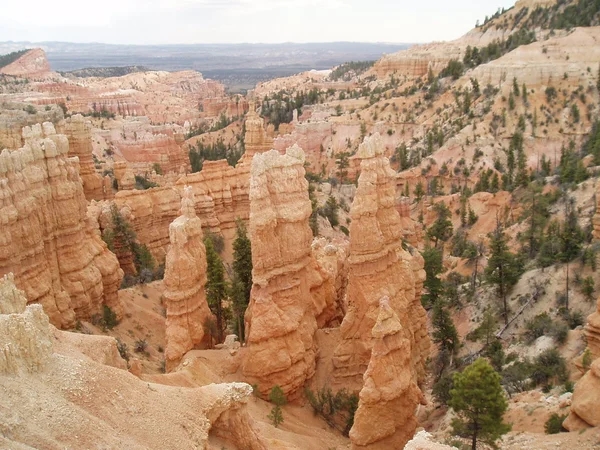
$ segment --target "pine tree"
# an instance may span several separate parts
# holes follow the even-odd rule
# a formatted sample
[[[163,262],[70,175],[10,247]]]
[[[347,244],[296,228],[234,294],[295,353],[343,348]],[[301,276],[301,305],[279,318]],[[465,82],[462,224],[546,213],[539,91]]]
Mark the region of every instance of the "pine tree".
[[[419,181],[415,187],[414,194],[418,202],[424,195],[423,185],[421,181]]]
[[[434,209],[438,215],[437,219],[427,231],[428,238],[433,240],[436,249],[439,241],[445,242],[452,236],[453,230],[453,226],[450,219],[451,215],[450,211],[443,201],[434,205]]]
[[[518,280],[521,274],[521,265],[519,260],[508,249],[507,240],[499,224],[491,236],[490,243],[490,250],[491,254],[485,272],[487,281],[497,286],[499,296],[502,300],[503,304],[503,313],[505,324],[508,324],[508,304],[507,297],[508,291]]]
[[[525,83],[523,83],[522,88],[522,93],[523,103],[526,105],[528,105],[528,99],[527,88]]]
[[[204,238],[204,243],[206,248],[207,268],[207,283],[205,287],[208,303],[211,310],[215,315],[217,320],[216,325],[217,329],[216,337],[218,342],[222,342],[223,338],[224,323],[223,307],[222,302],[226,295],[226,285],[224,275],[224,269],[222,261],[220,257],[214,248],[212,240],[208,236]]]
[[[459,351],[460,342],[456,328],[450,314],[446,308],[442,300],[438,299],[435,303],[433,311],[432,324],[434,328],[433,337],[433,342],[439,345],[440,351],[445,351],[451,354],[455,354]]]
[[[513,79],[513,92],[516,97],[520,96],[520,90],[518,82],[516,77],[514,78]]]
[[[243,343],[245,338],[244,321],[244,314],[249,303],[252,286],[252,259],[251,242],[247,235],[246,227],[244,223],[241,219],[236,219],[236,237],[233,243],[233,264],[232,295],[233,307],[236,317],[239,339]]]
[[[428,246],[422,253],[424,260],[424,267],[426,274],[426,278],[424,285],[426,292],[423,296],[422,300],[425,305],[434,305],[440,296],[443,290],[443,284],[438,275],[443,272],[442,255],[441,250]]]
[[[267,417],[272,421],[274,426],[277,427],[284,421],[282,413],[281,407],[287,403],[287,400],[283,391],[279,385],[275,385],[271,390],[269,394],[269,401],[275,405],[271,410],[271,414]]]
[[[472,443],[471,450],[477,450],[477,442],[482,442],[495,447],[495,443],[501,436],[509,431],[511,427],[503,422],[503,415],[507,409],[508,404],[500,383],[501,377],[485,359],[479,358],[462,372],[454,375],[453,389],[450,390],[451,398],[448,404],[453,408],[457,415],[452,421],[453,432],[457,435],[470,438]]]
[[[349,160],[350,152],[341,152],[336,155],[336,164],[338,168],[338,177],[341,184],[342,184],[346,181],[348,172],[347,170],[349,166]]]

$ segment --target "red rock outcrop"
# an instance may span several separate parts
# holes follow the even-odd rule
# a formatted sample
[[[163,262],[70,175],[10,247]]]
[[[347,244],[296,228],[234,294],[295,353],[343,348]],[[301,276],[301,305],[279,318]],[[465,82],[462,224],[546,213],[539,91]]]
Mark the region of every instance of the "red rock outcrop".
[[[327,121],[317,121],[313,122],[294,123],[293,130],[290,134],[280,134],[274,141],[273,147],[278,150],[282,151],[295,144],[301,147],[305,152],[310,171],[314,173],[320,173],[323,166],[328,167],[333,159],[331,155],[326,152],[325,149],[331,141],[333,133],[333,126],[331,122]]]
[[[111,141],[116,153],[124,158],[130,166],[148,170],[155,164],[159,165],[163,173],[187,171],[190,165],[187,153],[180,144],[180,136],[172,131],[164,130],[160,127],[154,127],[141,118],[127,120],[123,124],[123,128],[118,130],[111,130]],[[117,137],[114,132],[118,131]]]
[[[232,261],[232,244],[235,237],[236,219],[248,220],[250,212],[249,197],[251,154],[262,153],[273,142],[267,136],[263,127],[264,121],[255,113],[250,113],[246,125],[246,151],[241,162],[234,169],[225,160],[204,162],[202,171],[184,175],[176,182],[174,187],[162,187],[145,190],[132,190],[134,183],[133,174],[126,161],[115,161],[114,166],[114,175],[119,184],[119,191],[114,198],[115,204],[132,226],[140,243],[145,244],[160,263],[164,260],[169,242],[169,225],[178,215],[182,192],[185,186],[192,186],[196,201],[196,211],[204,229],[223,236],[225,245],[223,255],[224,261]],[[102,231],[109,223],[110,207],[104,206],[94,212]]]
[[[28,51],[12,63],[0,68],[0,73],[3,74],[27,78],[44,78],[51,74],[51,70],[44,50],[40,48],[36,48]]]
[[[249,107],[248,101],[244,97],[237,95],[232,98],[228,97],[212,98],[207,98],[202,101],[203,109],[204,114],[209,117],[217,117],[224,113],[228,118],[241,117],[248,111]]]
[[[170,122],[182,125],[187,121],[196,120],[200,115],[198,104],[203,98],[224,97],[224,86],[216,81],[204,79],[200,72],[191,71],[171,72],[157,71],[132,73],[120,77],[102,78],[88,78],[78,79],[77,83],[84,88],[79,95],[72,95],[66,104],[70,111],[80,112],[105,111],[124,116],[146,116],[153,122]]]
[[[201,221],[196,215],[194,195],[191,187],[185,187],[181,203],[181,215],[169,226],[170,241],[171,245],[166,258],[164,283],[166,288],[164,294],[166,310],[166,346],[165,355],[167,371],[173,369],[184,354],[191,349],[201,344],[204,337],[204,325],[206,320],[212,317],[206,298],[205,292],[207,263]]]
[[[115,161],[114,166],[114,175],[117,182],[118,187],[119,191],[133,190],[135,185],[135,176],[132,170],[128,166],[127,161]]]
[[[411,333],[405,331],[396,313],[391,307],[388,298],[384,296],[379,303],[379,312],[372,331],[373,345],[370,361],[364,376],[364,385],[360,393],[358,407],[350,434],[354,449],[386,450],[391,449],[402,449],[413,436],[417,426],[415,412],[417,405],[425,401],[423,395],[412,376],[411,343]]]
[[[324,238],[317,238],[313,240],[312,249],[312,257],[314,261],[314,268],[319,273],[323,283],[319,288],[321,292],[313,296],[315,303],[315,312],[317,320],[317,324],[319,328],[325,328],[339,326],[345,314],[345,307],[343,300],[346,292],[348,271],[347,262],[347,242],[342,242],[338,241],[330,242]]]
[[[13,271],[17,286],[25,291],[30,302],[41,303],[53,324],[59,327],[67,327],[74,324],[76,318],[86,319],[99,311],[102,304],[110,306],[119,316],[122,312],[117,293],[123,274],[115,257],[88,223],[86,215],[87,203],[84,194],[77,159],[67,157],[69,149],[67,136],[56,134],[53,124],[45,123],[23,128],[24,147],[15,151],[4,150],[0,156],[0,276]]]
[[[104,185],[102,177],[96,173],[95,167],[92,155],[91,126],[81,115],[75,115],[66,120],[64,129],[69,141],[69,156],[75,156],[79,158],[80,172],[80,176],[82,180],[84,192],[87,200],[102,200],[106,198],[108,193],[104,193]]]
[[[267,394],[274,385],[279,385],[287,396],[295,396],[306,381],[314,374],[316,351],[314,337],[317,326],[311,288],[318,274],[311,268],[311,253],[312,233],[308,222],[312,211],[308,193],[308,184],[305,178],[303,151],[297,147],[292,147],[283,155],[274,150],[254,156],[252,163],[252,175],[250,183],[250,219],[249,234],[252,245],[253,281],[250,303],[245,316],[247,346],[244,350],[243,373],[250,381],[257,384],[261,393]]]
[[[395,173],[390,167],[389,160],[384,157],[379,135],[375,134],[370,138],[366,138],[359,148],[358,155],[362,160],[357,192],[351,208],[351,214],[348,285],[346,299],[348,310],[341,327],[341,341],[334,353],[333,364],[336,381],[355,390],[360,390],[364,373],[370,360],[373,343],[371,332],[377,317],[380,297],[389,297],[391,307],[396,313],[409,336],[412,362],[411,367],[413,378],[421,383],[425,374],[425,363],[428,356],[430,342],[427,331],[426,314],[420,302],[420,293],[424,279],[423,260],[416,252],[414,256],[402,248],[402,221],[395,206]]]

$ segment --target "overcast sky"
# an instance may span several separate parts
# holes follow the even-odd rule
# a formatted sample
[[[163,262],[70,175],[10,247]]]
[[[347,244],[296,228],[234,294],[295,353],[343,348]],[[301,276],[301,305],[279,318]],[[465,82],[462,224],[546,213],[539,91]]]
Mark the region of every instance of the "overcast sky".
[[[0,41],[38,41],[98,42],[120,44],[227,43],[329,42],[333,41],[378,42],[422,42],[456,39],[473,27],[476,21],[494,13],[500,7],[511,7],[515,0],[261,0],[102,0],[95,2],[76,0],[3,0],[0,15]]]

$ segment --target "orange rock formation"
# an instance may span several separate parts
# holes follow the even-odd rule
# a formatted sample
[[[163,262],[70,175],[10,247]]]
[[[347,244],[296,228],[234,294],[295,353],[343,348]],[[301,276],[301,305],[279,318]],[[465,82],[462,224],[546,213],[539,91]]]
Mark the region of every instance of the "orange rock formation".
[[[205,291],[207,264],[201,222],[196,214],[194,195],[191,187],[185,187],[181,203],[181,215],[169,226],[170,241],[171,245],[166,259],[164,283],[166,289],[164,295],[166,307],[166,338],[167,344],[165,354],[167,370],[171,370],[186,352],[201,343],[204,337],[204,325],[206,320],[212,316],[207,303]]]
[[[312,268],[311,250],[312,234],[308,221],[311,214],[311,203],[308,196],[308,185],[304,175],[304,153],[297,147],[291,147],[284,156],[274,150],[253,156],[250,186],[250,219],[249,234],[252,245],[253,273],[253,284],[250,303],[245,316],[247,343],[244,356],[243,369],[244,375],[259,387],[260,393],[267,394],[273,385],[279,385],[287,395],[295,395],[305,382],[314,374],[316,349],[313,338],[317,327],[311,289],[318,274]]]
[[[574,390],[571,404],[571,408],[569,416],[563,424],[564,427],[570,431],[576,431],[591,427],[596,427],[600,426],[600,409],[597,407],[600,402],[600,359],[596,359],[592,364],[590,369],[587,372],[577,383]]]
[[[333,361],[334,375],[339,382],[356,390],[362,388],[362,377],[370,361],[373,342],[371,332],[377,317],[380,297],[389,297],[391,307],[396,313],[409,336],[412,361],[410,369],[415,380],[423,381],[425,373],[425,365],[430,345],[426,323],[426,314],[420,302],[421,289],[425,277],[422,259],[415,250],[414,256],[402,248],[402,221],[395,207],[395,173],[390,167],[389,160],[384,157],[379,135],[375,134],[360,146],[358,156],[362,160],[357,192],[351,210],[352,222],[350,228],[349,272],[347,294],[348,311],[341,326],[341,341],[335,351]]]
[[[350,434],[354,449],[368,449],[373,450],[402,449],[413,436],[417,425],[415,414],[417,405],[424,402],[424,398],[412,375],[411,346],[411,334],[406,332],[397,315],[390,305],[389,298],[385,297],[379,301],[379,312],[372,331],[373,345],[370,362],[364,376],[364,385],[360,393],[359,404]]]
[[[14,272],[17,286],[25,291],[30,301],[42,304],[52,323],[59,327],[72,326],[77,318],[86,319],[98,312],[102,304],[109,305],[119,316],[122,310],[117,293],[123,274],[114,255],[107,249],[106,245],[88,224],[86,216],[86,202],[76,160],[68,158],[69,144],[66,136],[57,134],[52,123],[23,128],[24,147],[15,151],[4,150],[0,155],[0,234],[2,238],[0,245],[0,275]]]

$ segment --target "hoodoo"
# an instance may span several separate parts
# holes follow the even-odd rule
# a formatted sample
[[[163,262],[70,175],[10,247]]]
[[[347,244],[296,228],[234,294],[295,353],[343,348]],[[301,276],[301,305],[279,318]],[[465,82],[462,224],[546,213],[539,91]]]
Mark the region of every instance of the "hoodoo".
[[[172,369],[186,352],[203,342],[205,324],[212,316],[207,303],[205,291],[207,263],[205,247],[202,240],[203,236],[201,222],[196,214],[194,196],[191,187],[184,187],[180,215],[169,227],[170,242],[171,246],[166,258],[164,283],[166,289],[164,293],[166,308],[166,346],[165,357],[167,370]]]
[[[389,160],[384,156],[380,138],[378,133],[362,142],[357,156],[362,159],[357,191],[351,210],[349,265],[347,296],[348,311],[341,326],[341,341],[334,353],[334,374],[340,382],[359,390],[363,384],[362,378],[370,360],[373,343],[371,331],[377,318],[380,298],[388,296],[390,306],[398,316],[409,337],[412,363],[409,368],[415,380],[422,381],[425,374],[425,363],[428,356],[430,342],[427,332],[426,315],[419,299],[424,275],[421,256],[413,256],[402,247],[402,235],[401,218],[395,207],[395,174],[390,167]]]

